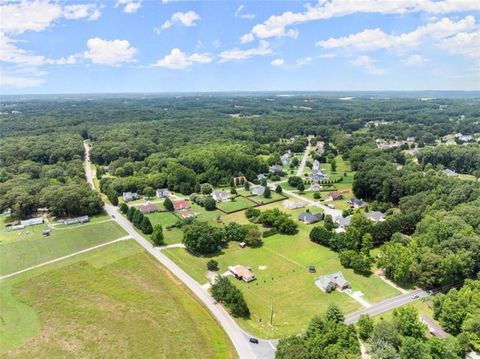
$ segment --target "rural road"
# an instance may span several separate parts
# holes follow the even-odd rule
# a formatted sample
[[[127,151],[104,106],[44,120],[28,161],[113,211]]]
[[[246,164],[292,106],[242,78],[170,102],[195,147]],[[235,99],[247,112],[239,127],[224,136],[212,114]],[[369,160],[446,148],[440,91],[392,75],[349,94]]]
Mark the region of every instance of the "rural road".
[[[393,309],[410,303],[419,299],[423,297],[428,297],[429,295],[425,290],[419,289],[406,294],[404,294],[394,297],[373,305],[371,307],[362,309],[347,315],[345,318],[345,324],[353,324],[357,322],[359,318],[362,314],[367,314],[371,317],[388,311]]]
[[[93,174],[91,169],[90,154],[90,148],[86,141],[84,141],[85,156],[84,161],[85,171],[86,175],[87,183],[89,183],[92,189],[95,189],[93,178]]]
[[[303,156],[299,166],[297,170],[297,176],[302,177],[303,171],[307,161],[311,146],[309,141],[308,144],[306,148]],[[310,141],[310,138],[309,139]]]

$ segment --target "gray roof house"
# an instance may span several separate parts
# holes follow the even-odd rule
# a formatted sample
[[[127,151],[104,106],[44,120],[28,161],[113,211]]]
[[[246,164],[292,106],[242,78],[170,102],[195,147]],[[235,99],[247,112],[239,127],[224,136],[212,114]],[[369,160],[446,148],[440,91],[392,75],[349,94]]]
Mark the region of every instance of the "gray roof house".
[[[271,171],[269,172],[275,173],[279,173],[283,172],[283,166],[279,165],[272,165],[274,166],[270,166],[269,170]]]
[[[346,229],[350,224],[352,216],[348,216],[346,217],[337,217],[335,218],[335,222],[337,223],[340,228]]]
[[[257,175],[257,179],[260,181],[268,178],[268,174],[261,173]]]
[[[281,161],[284,166],[287,165],[288,165],[290,159],[290,155],[287,153],[286,153],[280,157]]]
[[[357,209],[358,208],[366,207],[367,203],[361,199],[359,199],[354,197],[347,201],[353,207]]]
[[[313,214],[309,212],[304,212],[300,214],[299,213],[298,219],[306,224],[310,224],[318,222],[322,220],[323,218],[323,213]]]
[[[216,200],[214,201],[221,202],[228,201],[230,197],[230,193],[224,190],[220,191],[213,191],[212,193],[212,197]]]
[[[169,196],[170,194],[168,188],[163,188],[161,189],[157,189],[156,192],[156,196],[159,198],[164,198]]]
[[[123,192],[122,197],[124,201],[125,202],[126,202],[138,199],[139,197],[137,193],[131,192]]]
[[[384,214],[378,211],[370,211],[368,212],[363,212],[363,215],[367,218],[376,223],[379,222],[381,222],[385,220]]]
[[[345,289],[349,288],[349,284],[346,280],[341,271],[336,273],[330,274],[318,277],[315,282],[318,287],[325,292],[330,292],[337,288],[341,290],[345,290]]]
[[[251,192],[253,195],[257,195],[260,196],[264,194],[265,188],[266,187],[262,186],[258,185],[260,186],[255,186],[251,188]]]

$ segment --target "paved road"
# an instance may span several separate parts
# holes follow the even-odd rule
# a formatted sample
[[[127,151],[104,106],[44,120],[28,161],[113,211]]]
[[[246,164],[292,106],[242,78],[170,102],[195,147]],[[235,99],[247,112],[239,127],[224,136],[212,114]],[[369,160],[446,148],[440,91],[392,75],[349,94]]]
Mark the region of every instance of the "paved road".
[[[320,208],[324,211],[325,215],[331,215],[333,219],[334,218],[340,216],[342,216],[342,210],[332,209],[321,203],[317,201],[314,201],[306,197],[294,192],[287,190],[283,190],[283,194],[284,193],[308,203],[309,204],[316,207]],[[276,188],[276,183],[273,183],[269,185],[272,189]]]
[[[83,250],[78,251],[62,257],[56,258],[52,260],[33,266],[24,269],[19,271],[2,276],[0,276],[0,280],[1,280],[16,276],[22,273],[29,271],[48,265],[64,260],[77,255],[89,252],[96,249],[116,243],[120,241],[123,241],[130,238],[130,236],[125,236],[99,245],[87,248]]]
[[[308,144],[306,148],[300,164],[297,170],[297,176],[301,177],[303,178],[302,174],[307,161],[311,146],[309,141]]]
[[[89,146],[85,140],[84,142],[85,156],[84,163],[86,176],[87,182],[88,183],[90,184],[91,188],[95,189],[95,187],[93,179],[93,174],[91,169],[90,154],[89,155],[90,150]]]
[[[267,359],[274,358],[274,347],[275,341],[262,341],[257,345],[249,343],[250,335],[241,329],[235,321],[224,308],[213,299],[205,288],[204,288],[171,260],[158,248],[153,247],[152,244],[135,231],[131,223],[121,215],[116,207],[106,204],[105,210],[116,222],[148,252],[188,287],[209,310],[221,325],[230,338],[237,351],[240,358],[249,358]]]
[[[394,297],[373,305],[371,307],[362,309],[352,313],[346,316],[345,320],[346,324],[353,324],[357,322],[361,314],[367,314],[370,316],[375,316],[401,306],[408,304],[421,298],[429,296],[427,292],[421,289],[419,289],[406,294],[404,294]]]

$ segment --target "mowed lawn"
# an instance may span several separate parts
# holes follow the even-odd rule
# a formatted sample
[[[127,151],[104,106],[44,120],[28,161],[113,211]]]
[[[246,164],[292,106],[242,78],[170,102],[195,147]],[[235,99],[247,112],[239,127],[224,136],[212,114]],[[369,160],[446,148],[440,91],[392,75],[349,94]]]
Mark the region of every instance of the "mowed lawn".
[[[255,202],[248,199],[248,198],[242,196],[238,196],[232,201],[233,200],[224,201],[226,202],[217,203],[217,207],[225,212],[229,213],[240,210],[255,206]]]
[[[24,274],[0,283],[0,294],[2,310],[0,352],[3,358],[101,357],[132,358],[236,358],[236,353],[227,336],[207,310],[202,306],[190,292],[132,240],[111,245],[45,268]]]
[[[256,335],[267,338],[272,338],[295,334],[304,329],[313,316],[322,312],[332,303],[337,304],[344,312],[348,313],[360,308],[360,304],[341,292],[327,294],[322,292],[314,283],[315,278],[321,275],[342,271],[354,291],[359,290],[365,294],[364,299],[373,303],[401,293],[375,276],[364,277],[342,267],[338,259],[338,255],[329,249],[313,243],[308,240],[309,227],[301,224],[298,236],[276,235],[264,239],[264,245],[259,248],[240,249],[237,243],[232,243],[218,255],[207,258],[193,256],[183,249],[179,248],[164,250],[166,254],[201,284],[207,283],[207,275],[206,263],[211,258],[215,258],[219,263],[220,268],[219,273],[227,271],[229,265],[240,265],[251,266],[258,280],[248,283],[233,281],[242,291],[252,314],[249,320],[238,320],[244,328]],[[268,323],[272,303],[274,308],[273,328]],[[308,273],[307,269],[308,265],[314,265],[318,271],[314,274]]]
[[[46,237],[41,235],[42,226],[32,226],[27,229],[31,232],[27,235],[25,230],[9,232],[10,233],[2,232],[2,237],[7,236],[16,236],[16,240],[9,240],[0,244],[0,275],[8,274],[60,257],[103,243],[125,236],[127,233],[117,224],[112,221],[94,223],[53,229],[50,236]]]

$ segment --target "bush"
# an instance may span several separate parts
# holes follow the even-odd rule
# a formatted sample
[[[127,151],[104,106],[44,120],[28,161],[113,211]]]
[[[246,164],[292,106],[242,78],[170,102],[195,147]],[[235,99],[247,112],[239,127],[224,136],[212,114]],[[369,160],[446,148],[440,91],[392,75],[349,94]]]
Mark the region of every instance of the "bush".
[[[219,269],[217,260],[212,259],[207,262],[207,269],[210,271],[217,271]]]
[[[275,228],[271,228],[267,230],[262,233],[262,237],[264,238],[277,234],[278,232]]]
[[[313,198],[316,199],[320,199],[321,197],[320,193],[319,192],[315,192],[313,195]]]
[[[128,205],[126,203],[122,203],[120,206],[120,210],[123,214],[127,214],[127,213],[129,209]]]
[[[246,303],[240,290],[231,283],[228,277],[217,276],[215,283],[211,287],[211,293],[214,298],[219,302],[223,304],[230,310],[231,314],[235,317],[241,317],[248,318],[250,314],[248,307]]]

